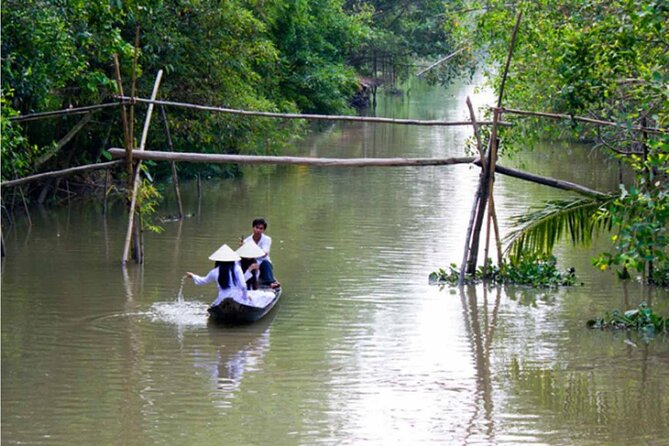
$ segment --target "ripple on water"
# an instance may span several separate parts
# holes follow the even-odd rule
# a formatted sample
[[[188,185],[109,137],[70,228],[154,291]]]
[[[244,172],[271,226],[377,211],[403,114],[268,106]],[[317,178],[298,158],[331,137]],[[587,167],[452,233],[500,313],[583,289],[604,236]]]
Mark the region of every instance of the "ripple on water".
[[[162,322],[182,326],[206,326],[207,322],[207,305],[198,301],[173,301],[171,302],[157,302],[151,305],[146,315],[153,322]]]

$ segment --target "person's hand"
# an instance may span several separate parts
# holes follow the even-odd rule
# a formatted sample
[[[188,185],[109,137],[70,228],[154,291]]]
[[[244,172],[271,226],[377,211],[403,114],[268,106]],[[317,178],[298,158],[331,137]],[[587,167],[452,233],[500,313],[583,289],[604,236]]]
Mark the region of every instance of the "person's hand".
[[[193,273],[191,272],[187,272],[186,275],[187,277],[191,278],[193,277]]]
[[[250,271],[258,270],[259,269],[259,265],[256,263],[254,263],[250,265],[248,269]]]

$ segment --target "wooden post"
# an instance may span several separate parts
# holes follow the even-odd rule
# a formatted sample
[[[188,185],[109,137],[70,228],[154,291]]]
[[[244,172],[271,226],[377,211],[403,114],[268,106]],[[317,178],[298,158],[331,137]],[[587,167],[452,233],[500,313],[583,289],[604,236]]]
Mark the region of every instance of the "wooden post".
[[[105,169],[105,179],[103,193],[103,215],[107,215],[108,189],[109,185],[110,173],[109,169]]]
[[[491,138],[488,157],[488,183],[488,201],[487,199],[488,216],[486,226],[486,240],[484,252],[484,258],[483,273],[484,281],[487,276],[488,272],[487,262],[489,253],[490,231],[494,209],[493,193],[494,183],[494,174],[497,156],[497,128],[496,123],[499,117],[499,110],[495,109],[493,112],[493,126],[491,132]]]
[[[179,186],[179,181],[176,167],[176,163],[172,160],[171,165],[175,195],[177,203],[179,219],[183,219],[184,217],[183,209]],[[173,146],[171,137],[169,129],[169,126],[164,106],[160,107],[165,129],[165,131],[168,147],[170,152],[173,152]]]
[[[140,181],[141,160],[139,161],[135,168],[133,178],[133,187],[131,200],[128,219],[128,226],[122,259],[122,265],[126,263],[128,259],[128,253],[133,231],[135,211]],[[143,131],[138,151],[144,151],[149,126],[153,110],[153,104],[150,104],[147,110]],[[163,71],[159,69],[154,85],[152,93],[152,100],[155,100],[162,76]]]
[[[477,189],[471,211],[465,239],[465,245],[459,275],[459,286],[464,285],[464,280],[472,234],[474,222],[481,194],[481,183],[479,180],[479,185]],[[477,143],[477,151],[478,151],[482,169],[481,176],[485,170],[485,157],[475,113],[473,106],[469,97],[467,97],[466,102],[468,107],[473,128],[474,135]]]
[[[197,214],[200,215],[201,209],[201,178],[199,172],[197,175],[197,194],[198,210]]]
[[[136,91],[137,69],[137,65],[139,41],[139,25],[137,25],[133,50],[133,59],[131,83],[130,103],[129,133],[131,140],[131,146],[134,150],[135,136],[134,130],[135,118],[135,101]],[[131,192],[134,187],[133,171],[134,163],[131,157],[129,166],[128,189],[128,203],[131,199]]]
[[[23,191],[23,187],[19,187],[19,191],[21,196],[23,205],[28,219],[29,226],[32,226],[31,216],[27,204]]]
[[[124,135],[124,143],[126,151],[126,158],[128,178],[132,178],[132,140],[128,123],[127,111],[125,106],[122,102],[121,107],[121,117]],[[124,96],[121,76],[120,71],[120,65],[118,60],[118,56],[114,53],[113,57],[117,87],[121,96]]]
[[[478,197],[478,202],[476,219],[474,225],[473,234],[469,248],[466,273],[471,274],[475,273],[477,261],[480,238],[480,233],[486,208],[489,202],[489,197],[492,192],[491,186],[493,181],[495,165],[495,160],[497,152],[497,124],[499,116],[499,109],[494,114],[493,127],[488,145],[487,158],[486,160],[487,168],[483,169],[480,178],[480,197]],[[522,16],[522,9],[517,15],[515,25],[513,30],[508,54],[501,82],[497,105],[497,109],[501,108],[504,89],[519,27]]]

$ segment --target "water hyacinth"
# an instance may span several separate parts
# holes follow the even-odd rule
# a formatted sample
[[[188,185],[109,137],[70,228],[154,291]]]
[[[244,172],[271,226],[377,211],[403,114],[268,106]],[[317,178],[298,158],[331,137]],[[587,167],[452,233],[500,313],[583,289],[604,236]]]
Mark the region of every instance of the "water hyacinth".
[[[575,270],[571,268],[561,272],[557,266],[557,259],[551,255],[526,256],[514,263],[504,261],[501,266],[494,266],[489,258],[485,275],[483,267],[479,267],[474,275],[465,275],[465,283],[472,284],[483,282],[498,284],[515,285],[526,285],[539,288],[554,288],[560,286],[571,286],[576,284]],[[444,284],[459,285],[459,270],[456,264],[452,263],[447,271],[442,268],[430,274],[429,279],[431,284]]]
[[[652,335],[656,333],[667,333],[669,330],[669,319],[656,313],[643,301],[637,308],[622,312],[616,309],[601,318],[594,319],[587,322],[587,327],[595,329],[632,330],[636,330],[645,334]]]

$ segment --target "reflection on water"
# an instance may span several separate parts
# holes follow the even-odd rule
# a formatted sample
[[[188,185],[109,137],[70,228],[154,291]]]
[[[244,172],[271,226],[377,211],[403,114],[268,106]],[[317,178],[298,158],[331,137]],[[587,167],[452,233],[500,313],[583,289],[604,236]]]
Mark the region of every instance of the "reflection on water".
[[[251,373],[260,373],[263,369],[263,358],[270,347],[270,325],[276,313],[276,308],[258,323],[248,325],[227,327],[211,322],[209,326],[209,334],[212,345],[217,349],[212,362],[196,364],[196,367],[202,367],[208,369],[212,383],[212,387],[217,392],[212,397],[215,406],[221,409],[229,409],[234,402],[235,392],[239,391],[244,375]]]
[[[73,204],[63,209],[33,212],[31,227],[21,218],[4,234],[8,255],[2,264],[2,442],[9,444],[221,444],[369,444],[665,444],[669,425],[669,340],[661,336],[648,343],[635,334],[585,330],[585,321],[614,308],[631,308],[646,300],[660,313],[669,315],[669,292],[620,283],[611,275],[593,270],[589,259],[604,247],[603,241],[589,249],[558,249],[562,267],[574,266],[582,286],[555,290],[470,287],[460,290],[428,285],[428,272],[459,261],[479,170],[473,167],[369,168],[245,167],[243,180],[205,181],[199,201],[196,184],[183,184],[184,211],[193,216],[180,222],[164,221],[162,234],[146,234],[145,265],[119,266],[126,225],[124,206],[111,207],[106,218],[94,205]],[[284,292],[280,306],[258,324],[242,327],[208,326],[205,306],[214,299],[215,289],[180,282],[186,270],[209,270],[208,254],[223,243],[233,244],[257,216],[268,218],[275,268]],[[467,128],[407,127],[353,123],[334,125],[308,136],[295,147],[296,154],[334,157],[461,156]],[[609,191],[617,174],[586,147],[546,144],[521,158],[499,162]],[[383,97],[378,114],[398,118],[467,119],[464,98],[470,93],[476,106],[485,105],[486,95],[473,95],[473,87],[460,86],[446,92],[417,85],[402,97]],[[509,217],[544,199],[563,197],[565,193],[501,176],[496,179],[496,204],[502,232],[508,231]],[[175,214],[170,189],[160,215]]]

